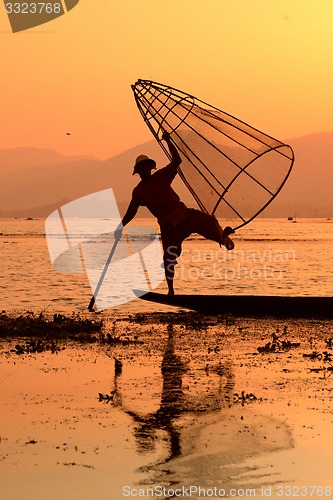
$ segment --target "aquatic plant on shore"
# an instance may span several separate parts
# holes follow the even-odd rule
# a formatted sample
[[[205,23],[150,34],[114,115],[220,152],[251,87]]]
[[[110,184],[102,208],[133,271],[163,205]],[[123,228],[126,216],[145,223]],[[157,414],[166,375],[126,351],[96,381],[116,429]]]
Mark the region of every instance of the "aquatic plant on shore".
[[[103,326],[103,321],[98,321],[87,318],[83,318],[78,314],[74,314],[67,316],[57,313],[50,317],[41,312],[38,316],[32,311],[28,311],[18,316],[7,315],[4,310],[0,315],[0,338],[32,337],[62,339],[83,340],[87,342],[91,341],[93,342],[97,340],[95,334],[100,332]]]
[[[20,355],[24,354],[41,353],[49,350],[52,354],[56,354],[62,350],[66,347],[59,347],[57,340],[45,341],[41,339],[29,339],[23,344],[16,344],[14,349],[10,350],[14,353]]]
[[[272,341],[267,343],[263,346],[261,346],[257,347],[257,351],[260,353],[277,353],[286,352],[292,349],[300,347],[300,342],[292,342],[287,339],[281,340],[278,334],[274,333],[272,335]],[[286,329],[284,333],[285,335],[286,331]]]

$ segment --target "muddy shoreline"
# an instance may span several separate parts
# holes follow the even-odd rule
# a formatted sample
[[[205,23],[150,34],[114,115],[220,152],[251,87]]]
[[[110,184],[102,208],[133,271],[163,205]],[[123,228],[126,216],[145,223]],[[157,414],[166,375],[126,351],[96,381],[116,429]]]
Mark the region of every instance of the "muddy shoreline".
[[[332,402],[333,380],[331,376],[332,330],[330,322],[317,320],[285,320],[206,316],[185,312],[94,316],[93,321],[103,321],[102,327],[92,332],[72,332],[58,336],[47,334],[40,336],[40,351],[35,336],[0,336],[1,407],[0,464],[2,470],[4,498],[124,499],[124,487],[140,488],[162,486],[168,487],[196,485],[229,489],[254,488],[259,497],[263,487],[275,488],[279,485],[331,484],[332,455],[330,441],[332,437]],[[42,349],[48,343],[53,340],[53,349]]]

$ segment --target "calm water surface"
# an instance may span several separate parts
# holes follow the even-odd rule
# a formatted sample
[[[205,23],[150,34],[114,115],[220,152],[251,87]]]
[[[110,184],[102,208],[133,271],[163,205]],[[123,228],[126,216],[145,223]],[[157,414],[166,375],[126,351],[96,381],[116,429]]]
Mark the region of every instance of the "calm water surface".
[[[307,219],[299,220],[295,223],[286,220],[270,219],[258,219],[238,231],[234,238],[236,246],[234,251],[228,252],[213,242],[207,241],[195,235],[184,243],[182,256],[176,269],[175,289],[180,293],[225,294],[308,295],[332,295],[333,271],[333,221],[321,219]],[[1,308],[7,310],[19,309],[74,311],[85,311],[91,295],[91,290],[86,273],[64,273],[54,270],[50,261],[45,235],[44,220],[0,219],[0,274]],[[137,300],[128,304],[117,306],[117,312],[156,310],[156,306]],[[152,220],[143,219],[135,221],[141,225],[158,229]],[[155,291],[166,293],[166,286],[164,282]],[[130,286],[131,277],[126,276]],[[110,290],[111,295],[117,291]],[[160,310],[166,310],[165,305]]]

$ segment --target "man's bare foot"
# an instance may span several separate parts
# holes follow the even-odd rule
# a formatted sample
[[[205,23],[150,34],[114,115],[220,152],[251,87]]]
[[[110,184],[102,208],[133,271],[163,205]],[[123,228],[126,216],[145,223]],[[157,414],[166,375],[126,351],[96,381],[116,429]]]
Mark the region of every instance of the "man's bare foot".
[[[235,232],[231,227],[227,226],[228,227],[225,227],[222,233],[222,239],[221,244],[226,247],[227,250],[233,250],[235,245],[234,246],[234,242],[229,238],[229,235],[235,233]]]
[[[234,242],[228,237],[224,237],[226,238],[223,238],[221,244],[226,247],[227,250],[233,250],[235,245],[234,246]]]
[[[170,296],[174,296],[175,294],[174,290],[169,290],[167,295]]]

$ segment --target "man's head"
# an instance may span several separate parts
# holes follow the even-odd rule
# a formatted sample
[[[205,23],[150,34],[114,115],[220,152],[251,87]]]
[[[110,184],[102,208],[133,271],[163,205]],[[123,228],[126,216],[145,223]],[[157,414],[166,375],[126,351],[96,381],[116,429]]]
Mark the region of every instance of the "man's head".
[[[144,155],[141,155],[137,157],[134,168],[133,173],[133,175],[138,174],[140,175],[141,179],[148,178],[151,174],[151,170],[156,169],[156,162],[148,157]]]

